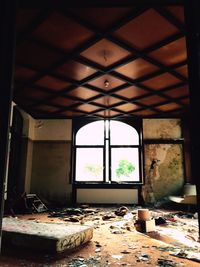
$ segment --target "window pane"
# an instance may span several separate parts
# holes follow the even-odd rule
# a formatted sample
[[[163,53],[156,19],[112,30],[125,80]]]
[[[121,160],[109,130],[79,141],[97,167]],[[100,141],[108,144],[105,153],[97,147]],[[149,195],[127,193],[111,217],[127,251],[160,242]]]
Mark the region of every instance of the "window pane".
[[[76,153],[76,181],[103,181],[103,148],[77,148]]]
[[[111,145],[139,145],[139,136],[137,132],[134,128],[127,124],[122,122],[116,121],[110,121],[110,131]]]
[[[107,183],[109,180],[109,142],[110,141],[106,140],[105,155],[106,153],[105,158],[105,172],[106,178],[105,179]]]
[[[114,181],[120,182],[131,181],[139,181],[139,164],[138,149],[136,148],[112,148],[111,151],[111,180]]]
[[[109,123],[110,123],[107,119],[105,122],[105,138],[108,139],[109,137]]]
[[[76,137],[76,145],[103,145],[104,143],[104,121],[97,121],[88,124],[85,126],[84,126],[77,132]]]

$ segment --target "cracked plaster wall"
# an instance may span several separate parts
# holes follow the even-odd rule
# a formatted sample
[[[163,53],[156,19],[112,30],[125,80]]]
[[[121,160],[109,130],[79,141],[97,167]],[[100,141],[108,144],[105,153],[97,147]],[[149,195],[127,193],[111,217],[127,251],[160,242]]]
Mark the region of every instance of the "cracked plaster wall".
[[[143,135],[145,141],[144,150],[144,165],[145,185],[143,186],[142,193],[145,203],[154,203],[161,200],[165,197],[172,194],[176,194],[180,193],[184,183],[184,174],[183,151],[183,143],[170,143],[169,139],[170,140],[182,140],[182,134],[181,123],[180,119],[149,119],[143,121]],[[164,143],[166,139],[169,143]],[[151,140],[151,143],[148,143],[148,140]],[[152,141],[155,140],[155,143]]]

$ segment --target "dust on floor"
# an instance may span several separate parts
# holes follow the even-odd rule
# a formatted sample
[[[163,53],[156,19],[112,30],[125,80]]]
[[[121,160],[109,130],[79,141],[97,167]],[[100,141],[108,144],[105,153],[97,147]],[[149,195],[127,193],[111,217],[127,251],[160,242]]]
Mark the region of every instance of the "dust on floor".
[[[87,267],[144,266],[180,267],[178,266],[195,267],[200,266],[200,244],[198,241],[198,223],[195,214],[178,211],[171,211],[155,209],[150,210],[152,217],[156,219],[156,226],[155,231],[147,233],[143,233],[136,231],[134,225],[137,215],[137,209],[140,208],[135,206],[121,207],[90,207],[84,205],[77,208],[65,208],[54,210],[48,213],[43,213],[20,215],[17,217],[29,220],[34,220],[38,222],[57,222],[67,224],[83,224],[93,226],[94,230],[94,235],[91,241],[75,250],[56,255],[45,254],[38,251],[32,251],[20,248],[7,247],[3,247],[2,254],[0,261],[0,266],[5,267],[17,266],[42,267]]]

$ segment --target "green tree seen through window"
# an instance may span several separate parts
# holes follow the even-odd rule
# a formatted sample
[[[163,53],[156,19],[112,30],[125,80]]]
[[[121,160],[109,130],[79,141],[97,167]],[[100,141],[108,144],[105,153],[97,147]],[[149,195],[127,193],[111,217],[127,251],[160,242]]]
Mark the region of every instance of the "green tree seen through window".
[[[103,167],[101,165],[93,164],[89,164],[85,166],[85,168],[86,172],[87,172],[93,175],[94,176],[98,176],[102,173]]]
[[[135,167],[130,161],[123,159],[119,161],[119,164],[116,170],[116,175],[118,178],[122,176],[130,177],[129,176],[135,169]]]

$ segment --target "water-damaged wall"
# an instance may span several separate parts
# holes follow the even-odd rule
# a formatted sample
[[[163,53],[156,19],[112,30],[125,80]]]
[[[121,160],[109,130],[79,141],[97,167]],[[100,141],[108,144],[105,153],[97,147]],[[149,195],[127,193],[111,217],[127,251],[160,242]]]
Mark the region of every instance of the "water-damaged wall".
[[[70,202],[71,196],[70,172],[71,148],[71,142],[66,140],[67,141],[58,141],[54,140],[48,141],[40,141],[34,141],[33,152],[32,170],[31,185],[31,192],[36,194],[45,199],[49,201],[66,204]]]
[[[180,119],[148,119],[143,121],[144,155],[144,162],[145,184],[142,191],[143,197],[146,203],[152,203],[160,200],[169,195],[173,194],[177,194],[181,192],[184,182],[184,174],[183,151],[183,143],[182,134],[181,123]]]
[[[24,191],[28,193],[35,193],[40,197],[45,199],[48,201],[54,201],[58,203],[68,204],[71,200],[72,187],[70,179],[71,149],[71,120],[36,120],[26,113],[21,111],[23,118],[23,128],[21,162],[21,176],[20,178],[23,184],[22,186]]]
[[[31,192],[35,193],[49,201],[53,201],[59,203],[66,204],[71,201],[71,195],[72,187],[70,179],[71,149],[71,133],[72,129],[71,120],[65,120],[39,120],[35,121],[35,133],[33,149],[32,169],[31,184]]]
[[[71,120],[35,120],[29,116],[24,116],[24,131],[23,135],[24,143],[22,165],[22,175],[24,178],[24,188],[27,193],[35,193],[45,198],[50,201],[54,201],[67,204],[71,199],[72,185],[70,179],[71,147],[71,135],[72,129]],[[183,146],[181,123],[180,119],[144,119],[143,124],[144,152],[144,162],[145,184],[142,191],[145,202],[151,202],[159,200],[168,195],[178,193],[182,188],[184,181]]]
[[[182,133],[181,120],[179,119],[144,119],[143,122],[143,136],[144,140],[170,140],[178,139],[179,141],[182,137]]]

